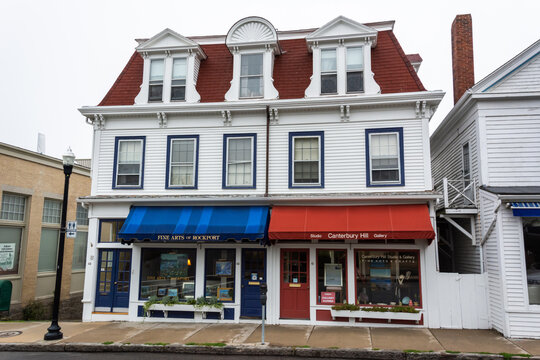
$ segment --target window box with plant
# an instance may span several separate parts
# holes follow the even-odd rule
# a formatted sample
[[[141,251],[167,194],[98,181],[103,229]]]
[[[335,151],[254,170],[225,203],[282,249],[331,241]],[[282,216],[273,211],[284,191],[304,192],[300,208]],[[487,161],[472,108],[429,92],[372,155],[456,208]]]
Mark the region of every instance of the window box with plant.
[[[180,301],[178,297],[174,296],[165,296],[161,298],[155,296],[151,296],[148,301],[145,302],[143,308],[145,317],[149,316],[149,311],[163,311],[165,319],[166,317],[167,319],[169,311],[189,311],[202,313],[203,318],[206,318],[206,313],[211,312],[215,312],[220,314],[221,319],[223,319],[223,304],[219,302],[214,298],[207,299],[204,297],[200,297],[196,299],[192,299],[185,301]]]
[[[336,305],[331,308],[331,313],[333,320],[337,317],[359,318],[360,320],[364,318],[375,319],[386,319],[389,323],[393,320],[399,320],[420,321],[422,313],[412,306],[395,306],[391,307],[373,306],[374,307],[369,306],[361,307],[357,305],[344,303],[346,304]]]

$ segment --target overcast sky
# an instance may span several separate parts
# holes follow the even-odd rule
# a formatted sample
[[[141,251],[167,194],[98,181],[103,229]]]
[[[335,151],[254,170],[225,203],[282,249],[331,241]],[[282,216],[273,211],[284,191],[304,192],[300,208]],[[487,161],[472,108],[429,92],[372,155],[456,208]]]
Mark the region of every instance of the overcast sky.
[[[279,30],[285,30],[320,27],[337,16],[343,15],[361,23],[389,20],[396,20],[394,31],[406,54],[419,53],[424,60],[419,71],[420,79],[428,90],[444,90],[446,95],[431,122],[432,132],[453,105],[451,64],[450,31],[451,23],[457,14],[471,13],[473,21],[475,80],[480,80],[534,42],[540,37],[540,0],[489,1],[471,0],[433,1],[400,0],[396,1],[286,0],[216,1],[116,0],[16,1],[0,0],[0,32],[3,38],[0,44],[0,141],[36,151],[38,132],[46,134],[46,154],[59,158],[69,145],[79,159],[91,157],[92,128],[76,108],[97,105],[109,89],[129,59],[136,45],[135,38],[148,38],[168,27],[185,36],[225,34],[236,21],[244,17],[255,15],[266,18]]]

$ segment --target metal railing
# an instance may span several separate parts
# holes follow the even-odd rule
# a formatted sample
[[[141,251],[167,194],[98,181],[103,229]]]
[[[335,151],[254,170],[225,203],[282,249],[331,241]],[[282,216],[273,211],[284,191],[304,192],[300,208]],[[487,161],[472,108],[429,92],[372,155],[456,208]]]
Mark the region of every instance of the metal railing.
[[[436,184],[435,190],[443,192],[443,200],[442,204],[439,204],[439,207],[450,208],[473,208],[477,207],[476,190],[476,182],[474,179],[468,180],[461,179],[457,180],[451,180],[447,178],[444,178]]]

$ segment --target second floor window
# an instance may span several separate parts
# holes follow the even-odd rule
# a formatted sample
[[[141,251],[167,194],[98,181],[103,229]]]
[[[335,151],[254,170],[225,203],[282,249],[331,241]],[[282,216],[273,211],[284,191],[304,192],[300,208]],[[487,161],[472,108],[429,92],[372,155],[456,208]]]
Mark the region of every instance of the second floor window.
[[[255,188],[255,135],[247,134],[245,135],[224,135],[225,156],[224,171],[224,187],[240,187]]]
[[[364,90],[363,77],[363,47],[352,47],[347,49],[347,74],[346,78],[347,84],[347,93],[357,92],[361,92]]]
[[[144,137],[133,137],[131,138],[116,138],[115,157],[115,175],[113,181],[113,188],[120,188],[124,187],[129,188],[142,188],[142,180],[144,163],[143,159],[144,149]]]
[[[322,163],[322,146],[323,132],[310,132],[308,133],[290,133],[290,172],[289,176],[290,180],[290,187],[298,187],[309,186],[322,187],[323,170]]]
[[[366,146],[368,150],[367,158],[368,180],[368,186],[400,185],[404,185],[403,172],[403,131],[401,127],[394,129],[366,129]]]
[[[187,67],[187,63],[186,58],[177,58],[173,60],[172,80],[171,87],[171,101],[185,100],[186,85]]]
[[[241,56],[240,92],[240,98],[263,97],[263,54],[246,54]]]
[[[167,171],[168,175],[167,180],[168,178],[167,188],[196,188],[198,145],[198,136],[168,136],[168,167]]]
[[[321,49],[321,94],[337,94],[337,68],[336,49]]]
[[[155,59],[150,61],[150,68],[149,91],[149,96],[148,101],[162,101],[163,86],[164,66],[164,59]]]

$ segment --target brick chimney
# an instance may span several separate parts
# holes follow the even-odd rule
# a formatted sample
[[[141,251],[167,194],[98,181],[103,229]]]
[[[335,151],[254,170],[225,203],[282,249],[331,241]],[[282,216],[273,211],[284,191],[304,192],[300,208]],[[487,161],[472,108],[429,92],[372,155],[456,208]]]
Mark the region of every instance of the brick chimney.
[[[474,85],[474,70],[473,49],[472,18],[470,14],[464,15],[457,15],[452,24],[451,32],[452,42],[452,57],[453,79],[453,83],[454,105],[458,101],[465,92]]]

